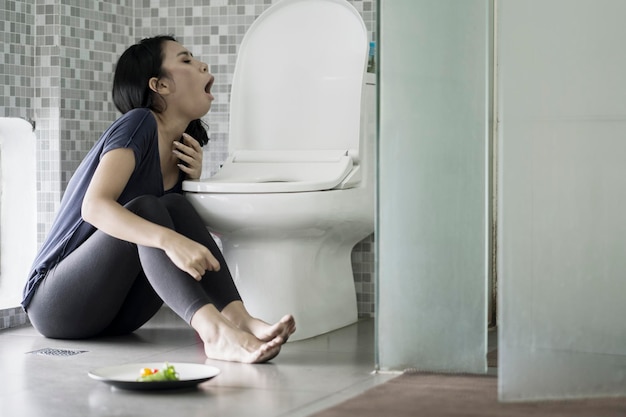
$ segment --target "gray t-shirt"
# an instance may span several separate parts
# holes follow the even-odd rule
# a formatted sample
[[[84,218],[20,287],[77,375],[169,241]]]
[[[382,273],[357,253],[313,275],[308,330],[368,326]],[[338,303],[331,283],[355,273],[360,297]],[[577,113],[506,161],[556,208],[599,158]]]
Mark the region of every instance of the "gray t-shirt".
[[[78,247],[97,229],[81,217],[81,208],[84,196],[94,173],[103,155],[109,151],[120,148],[131,148],[135,156],[135,168],[125,188],[117,201],[123,205],[137,197],[144,195],[153,195],[159,197],[165,194],[160,164],[157,123],[150,109],[140,108],[129,111],[113,123],[103,134],[81,163],[69,182],[65,192],[58,212],[47,237],[33,263],[30,275],[24,289],[22,305],[26,310],[36,287],[51,269]],[[182,183],[183,177],[182,172],[177,185],[167,192],[182,192]]]

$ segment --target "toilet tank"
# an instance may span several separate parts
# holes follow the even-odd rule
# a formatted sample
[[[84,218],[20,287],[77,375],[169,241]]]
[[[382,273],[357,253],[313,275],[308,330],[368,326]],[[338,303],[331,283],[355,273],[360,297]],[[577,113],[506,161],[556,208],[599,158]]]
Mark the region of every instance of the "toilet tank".
[[[282,0],[270,7],[250,26],[240,46],[233,76],[230,107],[229,135],[229,150],[231,154],[241,150],[317,150],[340,149],[348,150],[358,159],[361,101],[369,43],[366,28],[361,17],[352,5],[343,0]]]

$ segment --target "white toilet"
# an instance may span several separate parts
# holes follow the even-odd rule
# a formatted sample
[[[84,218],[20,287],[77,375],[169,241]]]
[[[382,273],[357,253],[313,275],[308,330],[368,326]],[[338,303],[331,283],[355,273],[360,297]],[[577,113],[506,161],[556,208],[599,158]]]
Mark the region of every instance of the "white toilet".
[[[249,313],[269,322],[275,322],[288,312],[296,316],[297,330],[290,340],[309,338],[354,323],[357,319],[356,295],[351,260],[353,246],[374,231],[375,76],[365,72],[369,44],[366,28],[358,12],[345,0],[281,0],[270,7],[251,25],[242,42],[233,75],[230,116],[229,157],[212,178],[183,182],[184,193],[197,209],[211,231],[220,238],[226,260]]]

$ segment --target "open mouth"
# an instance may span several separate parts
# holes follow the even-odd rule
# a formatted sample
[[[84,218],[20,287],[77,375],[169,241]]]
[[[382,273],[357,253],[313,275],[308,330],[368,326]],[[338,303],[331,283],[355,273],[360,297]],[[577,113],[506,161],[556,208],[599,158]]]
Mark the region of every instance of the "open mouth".
[[[207,84],[205,86],[205,93],[210,94],[211,94],[211,88],[214,82],[214,78],[212,76],[211,78]]]

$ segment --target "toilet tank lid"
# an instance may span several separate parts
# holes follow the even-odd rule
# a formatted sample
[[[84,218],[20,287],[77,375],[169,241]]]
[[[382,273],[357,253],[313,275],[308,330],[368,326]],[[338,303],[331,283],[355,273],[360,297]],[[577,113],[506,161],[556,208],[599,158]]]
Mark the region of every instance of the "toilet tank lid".
[[[347,150],[341,151],[285,151],[281,152],[255,151],[239,152],[230,156],[224,163],[221,169],[212,177],[205,179],[184,181],[183,190],[188,192],[205,193],[269,193],[302,192],[328,190],[338,187],[353,169],[353,161]]]

